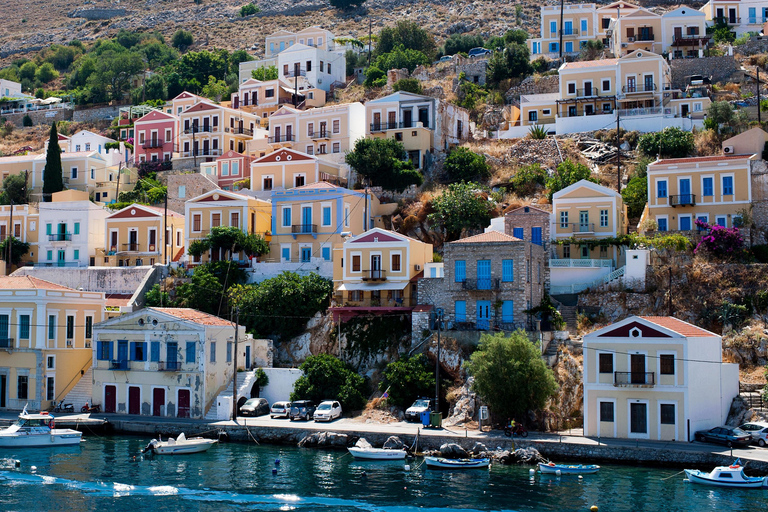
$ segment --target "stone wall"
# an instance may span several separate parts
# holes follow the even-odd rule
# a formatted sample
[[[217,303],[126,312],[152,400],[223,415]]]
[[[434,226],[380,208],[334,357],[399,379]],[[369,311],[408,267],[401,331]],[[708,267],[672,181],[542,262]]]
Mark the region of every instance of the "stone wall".
[[[72,120],[78,122],[92,122],[102,120],[111,120],[118,116],[120,107],[121,106],[111,105],[109,106],[105,106],[85,108],[77,108],[72,116]]]
[[[519,100],[519,95],[554,93],[559,92],[559,75],[551,75],[549,76],[532,76],[525,78],[519,85],[509,88],[505,95],[508,101],[514,100]]]
[[[106,20],[118,17],[126,16],[129,12],[125,9],[118,8],[114,9],[96,8],[98,9],[77,9],[67,15],[71,18],[84,18],[90,20]]]
[[[768,52],[768,37],[764,36],[758,36],[753,38],[744,45],[734,46],[734,53],[746,56]]]
[[[464,73],[466,78],[468,81],[482,85],[486,85],[487,76],[488,60],[475,58],[471,59],[465,59],[461,58],[456,64],[456,73],[459,74]]]
[[[23,127],[23,119],[27,114],[31,118],[34,125],[49,125],[56,121],[68,121],[73,119],[73,109],[65,109],[53,109],[23,113],[3,114],[2,118],[13,123],[15,127],[19,128]]]
[[[178,213],[185,214],[185,202],[190,199],[198,196],[202,194],[218,188],[218,186],[202,174],[194,172],[170,171],[165,171],[158,174],[160,180],[166,184],[168,196],[168,208]],[[181,185],[185,187],[183,198],[179,194]]]
[[[756,245],[768,243],[768,163],[763,160],[756,160],[751,162],[751,180],[752,196],[753,200],[752,205],[752,221],[755,228],[750,230],[752,244]]]
[[[548,262],[550,251],[551,236],[550,235],[550,212],[533,207],[528,206],[515,209],[504,215],[504,225],[505,233],[514,237],[514,228],[522,228],[523,230],[525,239],[530,241],[531,233],[531,228],[536,227],[542,228],[542,237],[544,257],[544,279],[545,289],[549,289],[550,283],[550,270]]]
[[[16,276],[31,276],[74,289],[81,289],[85,291],[100,292],[111,294],[132,295],[138,290],[149,274],[154,273],[154,267],[143,266],[139,267],[84,267],[63,269],[55,267],[21,267],[11,275]]]
[[[672,78],[672,87],[685,90],[686,84],[685,77],[692,75],[701,75],[707,77],[711,76],[713,83],[729,81],[731,75],[740,69],[740,65],[734,57],[730,56],[720,56],[716,57],[708,57],[692,59],[674,59],[669,62],[671,68]]]

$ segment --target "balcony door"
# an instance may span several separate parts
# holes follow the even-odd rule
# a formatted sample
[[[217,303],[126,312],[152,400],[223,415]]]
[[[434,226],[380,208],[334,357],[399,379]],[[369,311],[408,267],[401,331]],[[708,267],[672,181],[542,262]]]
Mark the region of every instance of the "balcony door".
[[[564,35],[573,35],[573,25],[572,21],[565,21],[564,24],[563,29]]]
[[[285,140],[287,141],[291,141],[292,139],[292,125],[287,125],[286,127],[286,131]]]
[[[388,129],[393,129],[397,128],[396,121],[396,112],[392,111],[388,112]]]
[[[373,114],[373,131],[377,131],[381,129],[381,113],[377,112]]]
[[[630,93],[636,91],[636,78],[633,76],[628,76],[627,79],[626,92]]]
[[[302,233],[312,233],[312,207],[302,207]]]
[[[134,251],[138,250],[138,231],[134,230],[130,230],[132,231],[129,231],[129,245],[128,250],[133,251]]]
[[[170,370],[174,370],[178,369],[178,346],[177,342],[167,342],[167,358],[166,367]]]
[[[645,75],[644,78],[644,91],[646,92],[653,91],[654,89],[654,76],[652,75]]]
[[[117,359],[119,364],[122,369],[126,364],[128,360],[128,341],[118,341],[117,354]]]
[[[592,83],[590,82],[584,82],[584,96],[588,97],[592,96]]]
[[[648,434],[647,421],[647,403],[630,403],[630,433],[635,434]]]
[[[140,402],[140,398],[141,392],[140,388],[136,386],[129,386],[128,391],[128,413],[134,415],[141,414]]]
[[[680,199],[679,203],[684,205],[687,204],[692,204],[691,191],[691,181],[689,178],[679,179]]]
[[[281,131],[281,127],[280,126],[276,126],[274,129],[274,142],[280,142]]]
[[[381,264],[381,255],[371,255],[370,264],[371,278],[377,279],[381,278],[382,271]]]
[[[477,308],[476,325],[478,330],[488,330],[490,327],[490,323],[491,301],[476,301]]]
[[[641,354],[631,354],[631,384],[645,384],[645,374],[646,370],[645,359],[645,355]]]
[[[412,126],[413,121],[412,116],[412,110],[408,109],[404,110],[403,111],[403,127],[406,128],[411,128]]]
[[[579,232],[586,232],[590,231],[589,226],[589,211],[579,211]]]
[[[62,267],[65,266],[65,250],[59,250],[58,253],[58,258],[57,262],[58,266]]]
[[[477,288],[481,290],[487,290],[491,289],[491,260],[477,260]]]
[[[430,127],[429,118],[429,109],[427,108],[419,108],[418,114],[419,120],[424,128],[428,128]]]

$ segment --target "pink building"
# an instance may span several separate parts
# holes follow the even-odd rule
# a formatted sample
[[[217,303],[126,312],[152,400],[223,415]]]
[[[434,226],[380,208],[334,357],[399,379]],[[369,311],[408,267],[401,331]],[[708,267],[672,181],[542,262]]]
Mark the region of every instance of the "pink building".
[[[214,161],[200,164],[200,172],[218,184],[218,187],[223,190],[236,191],[235,183],[251,178],[251,162],[255,159],[232,150],[228,150]]]
[[[153,111],[138,119],[134,125],[135,129],[134,150],[136,163],[156,161],[170,161],[174,151],[174,147],[178,132],[178,118],[174,115],[159,111]]]

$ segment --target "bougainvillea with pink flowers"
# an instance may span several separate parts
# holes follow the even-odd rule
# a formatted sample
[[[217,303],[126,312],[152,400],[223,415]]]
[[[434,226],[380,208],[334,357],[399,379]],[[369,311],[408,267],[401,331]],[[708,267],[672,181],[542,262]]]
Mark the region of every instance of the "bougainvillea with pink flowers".
[[[698,255],[702,250],[715,257],[726,259],[733,259],[743,256],[744,250],[744,240],[737,227],[728,228],[720,225],[711,225],[702,220],[698,219],[695,224],[699,229],[708,232],[701,239],[693,252]]]

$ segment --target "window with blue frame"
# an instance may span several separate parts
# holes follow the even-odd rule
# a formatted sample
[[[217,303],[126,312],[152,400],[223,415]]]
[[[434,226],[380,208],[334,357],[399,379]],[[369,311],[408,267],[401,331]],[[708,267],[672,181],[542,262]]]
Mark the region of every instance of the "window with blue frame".
[[[216,342],[211,342],[210,345],[210,359],[209,359],[211,363],[215,363],[216,361]]]
[[[146,342],[130,342],[130,359],[133,361],[146,361]]]
[[[284,261],[290,261],[290,248],[286,247],[283,247],[281,251],[281,256]]]
[[[186,363],[195,363],[196,357],[195,353],[196,351],[196,342],[186,342],[185,359]]]
[[[79,222],[75,222],[74,225],[73,234],[75,235],[79,235],[80,233],[80,224]]]
[[[160,342],[154,341],[150,343],[150,362],[159,362],[160,358]]]
[[[586,19],[581,19],[581,35],[583,36],[587,35],[588,30],[587,25],[588,27],[588,23]]]
[[[531,230],[531,241],[532,243],[540,246],[543,245],[542,231],[542,227],[532,227]]]
[[[733,195],[733,176],[722,176],[722,195]]]
[[[466,322],[466,301],[455,301],[455,322]]]
[[[668,230],[667,219],[665,218],[658,218],[657,220],[658,230],[661,231],[666,231]]]
[[[552,33],[556,33],[557,31],[557,25],[556,21],[550,21],[550,32]]]
[[[514,282],[514,260],[510,259],[503,259],[502,262],[502,282]]]
[[[323,226],[330,226],[331,224],[331,207],[329,206],[324,206],[322,209],[322,220]]]
[[[323,260],[328,261],[332,260],[331,259],[331,249],[328,247],[322,247],[322,256]]]
[[[573,42],[565,42],[565,52],[569,53],[573,52]]]
[[[291,226],[291,215],[292,211],[291,208],[287,207],[288,208],[283,208],[283,213],[282,217],[283,223],[283,227],[287,227]]]
[[[112,341],[98,341],[97,344],[97,360],[108,361],[112,359]]]
[[[49,223],[47,224],[46,225],[46,235],[51,235],[52,233],[52,225],[53,224]]]
[[[667,196],[667,181],[665,180],[660,180],[658,181],[657,182],[657,198],[666,198]]]
[[[30,339],[30,315],[19,315],[20,323],[20,339]]]
[[[706,177],[702,179],[702,196],[713,196],[714,194],[713,181],[713,177]]]
[[[558,43],[554,42],[550,42],[549,45],[549,49],[550,53],[555,53],[559,51],[558,48]]]
[[[492,289],[491,264],[490,260],[478,260],[476,264],[477,278],[477,289],[481,290],[488,290]]]
[[[48,339],[52,340],[55,339],[56,327],[56,316],[54,315],[49,315],[48,320]]]
[[[73,259],[75,260],[79,260],[79,250],[77,249],[75,249],[73,253]]]
[[[513,229],[513,236],[521,240],[524,240],[524,228],[520,227],[516,227],[514,228]]]
[[[455,260],[454,265],[455,282],[462,282],[466,281],[466,260]]]
[[[514,301],[510,300],[506,300],[502,302],[502,323],[514,323]]]

